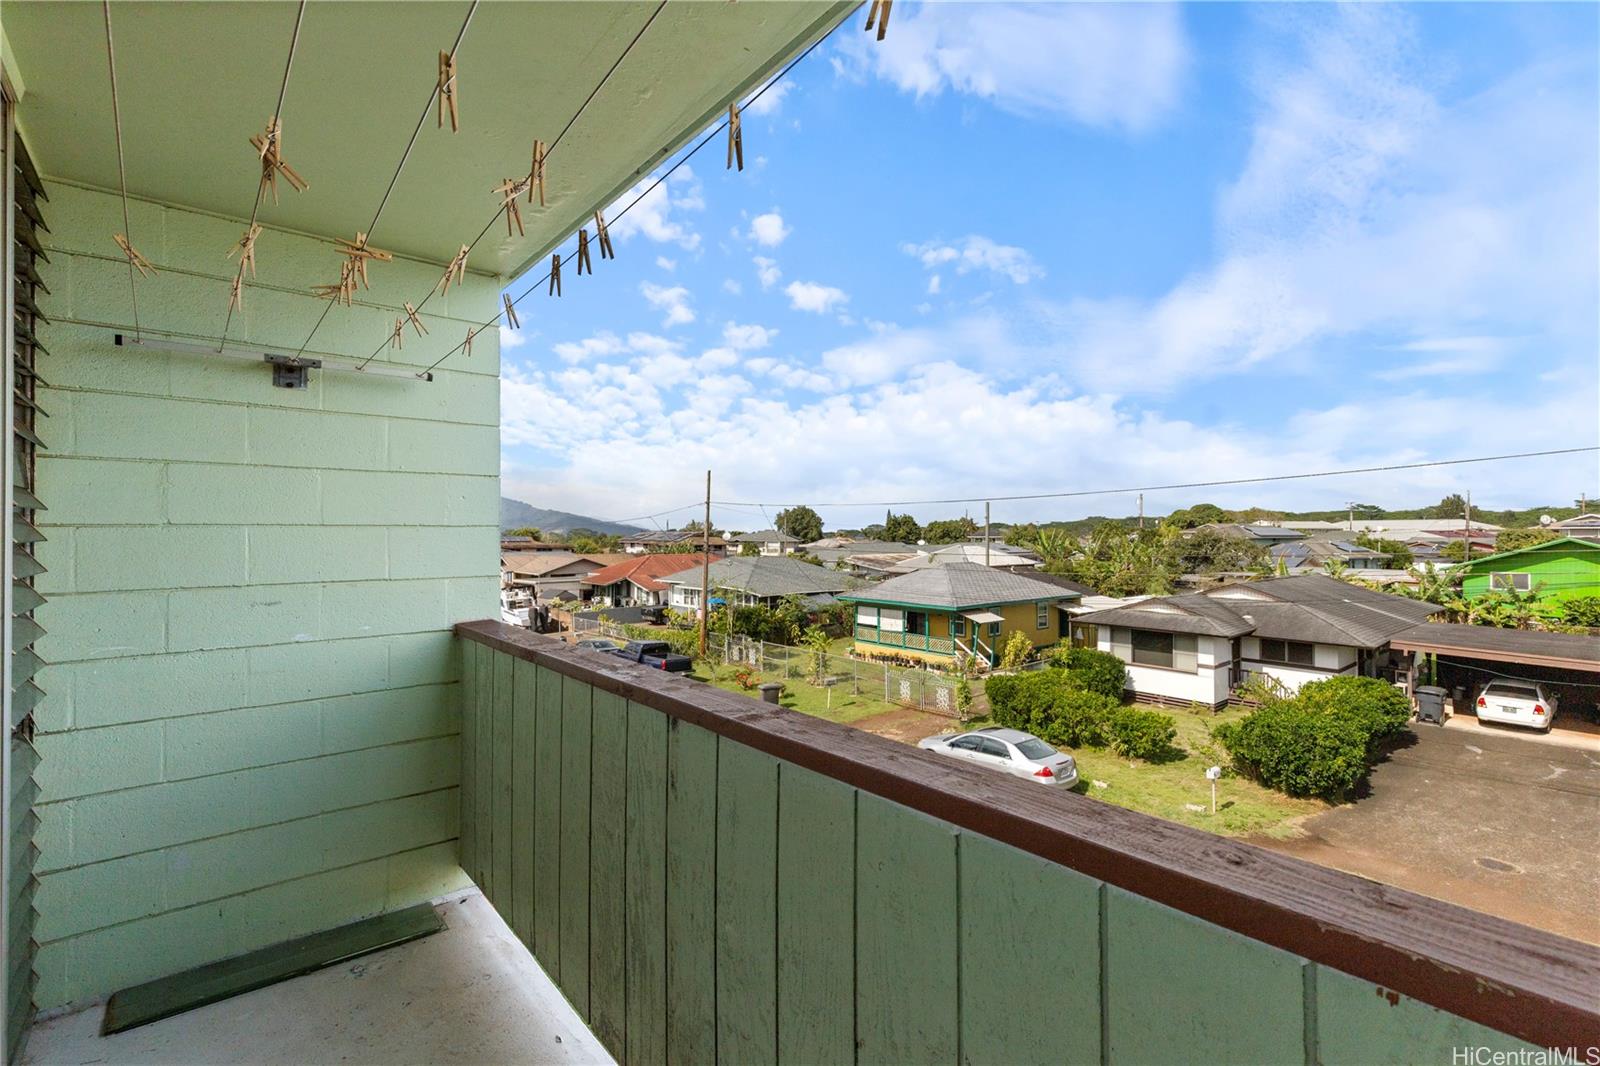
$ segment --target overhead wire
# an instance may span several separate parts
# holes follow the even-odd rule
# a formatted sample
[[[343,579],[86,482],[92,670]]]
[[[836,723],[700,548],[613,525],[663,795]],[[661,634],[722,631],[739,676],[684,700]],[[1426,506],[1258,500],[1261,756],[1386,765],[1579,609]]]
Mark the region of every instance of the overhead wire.
[[[403,171],[429,114],[437,100],[440,89],[436,81],[431,91],[394,173],[391,178],[375,213],[365,232],[370,240]],[[479,4],[479,0],[472,0],[469,8],[449,52],[449,57],[453,60],[460,46]],[[303,354],[330,312],[336,301],[330,298],[307,337],[298,350],[296,356]]]
[[[601,90],[608,82],[665,7],[668,0],[660,0],[655,9],[588,95],[544,153],[546,162],[557,149],[562,141]],[[469,254],[510,207],[501,206],[466,247]],[[380,343],[359,365],[357,369],[365,368],[387,345],[387,339]],[[413,307],[419,313],[439,290],[436,285]]]
[[[123,237],[131,249],[133,243],[129,218],[128,199],[115,57],[110,0],[103,0],[103,9],[112,100],[122,213],[124,223]],[[136,267],[133,253],[129,250],[125,255],[128,268],[135,340],[140,340],[141,334],[137,295]]]
[[[300,0],[292,33],[291,42],[273,115],[274,119],[281,122],[282,111],[307,1]],[[257,184],[256,194],[246,231],[247,235],[254,229],[258,216],[261,203],[267,187],[266,182],[260,180]],[[224,327],[219,342],[219,349],[225,346],[236,304],[230,301]],[[243,254],[239,268],[239,278],[242,285],[245,264]],[[302,355],[305,346],[301,348]]]
[[[608,226],[618,221],[668,179],[675,172],[726,129],[728,120],[724,118],[687,152],[657,177],[615,215],[606,221]],[[809,46],[742,104],[741,111],[753,104],[811,54],[814,50],[831,37],[833,29]],[[537,289],[549,281],[550,275],[549,270],[510,302],[514,308]],[[466,347],[464,340],[443,354],[417,376],[430,373],[450,357]],[[504,317],[504,309],[477,328],[474,333],[501,323]]]

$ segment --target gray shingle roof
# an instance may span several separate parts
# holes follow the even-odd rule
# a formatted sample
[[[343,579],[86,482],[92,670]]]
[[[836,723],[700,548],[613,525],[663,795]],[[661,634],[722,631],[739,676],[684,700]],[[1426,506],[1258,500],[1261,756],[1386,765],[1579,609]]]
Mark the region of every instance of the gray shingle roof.
[[[1020,574],[971,563],[952,562],[943,565],[924,568],[840,598],[852,601],[905,604],[950,609],[1071,598],[1077,594],[1059,586]]]
[[[1073,621],[1086,624],[1120,626],[1154,631],[1232,637],[1251,632],[1254,625],[1226,606],[1215,602],[1201,592],[1181,595],[1155,598],[1133,605],[1077,615]]]
[[[798,539],[773,529],[738,534],[729,538],[731,543],[798,543]]]
[[[786,557],[743,556],[721,560],[710,565],[708,574],[710,587],[731,589],[762,597],[841,592],[849,587],[849,577],[843,573]],[[696,570],[669,575],[661,580],[669,584],[699,587],[701,574]]]

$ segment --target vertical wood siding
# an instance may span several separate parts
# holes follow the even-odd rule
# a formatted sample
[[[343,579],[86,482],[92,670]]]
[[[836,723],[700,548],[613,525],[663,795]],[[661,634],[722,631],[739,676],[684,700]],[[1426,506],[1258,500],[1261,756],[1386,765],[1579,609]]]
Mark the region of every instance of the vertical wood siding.
[[[1530,1048],[1509,1037],[1103,883],[1054,863],[792,764],[559,673],[468,641],[465,656],[461,849],[463,865],[610,1052],[626,1064],[884,1063],[1307,1062],[1449,1061],[1452,1047]]]

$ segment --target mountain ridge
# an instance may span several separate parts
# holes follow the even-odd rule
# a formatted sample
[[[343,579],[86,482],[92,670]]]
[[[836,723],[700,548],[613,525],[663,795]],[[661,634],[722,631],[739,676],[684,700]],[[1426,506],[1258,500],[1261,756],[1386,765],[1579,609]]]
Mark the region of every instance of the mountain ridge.
[[[501,496],[500,501],[500,527],[502,531],[513,528],[534,527],[545,533],[567,534],[575,529],[583,529],[602,534],[625,535],[639,531],[640,527],[609,522],[588,516],[558,510],[535,507],[525,502]]]

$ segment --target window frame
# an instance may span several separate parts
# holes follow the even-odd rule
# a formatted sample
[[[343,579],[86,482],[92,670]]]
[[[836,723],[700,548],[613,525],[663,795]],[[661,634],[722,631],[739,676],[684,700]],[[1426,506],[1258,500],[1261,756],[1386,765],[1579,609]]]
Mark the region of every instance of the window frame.
[[[1258,652],[1260,661],[1288,666],[1307,667],[1315,668],[1315,644],[1310,642],[1286,640],[1274,638],[1258,638]],[[1268,653],[1268,644],[1281,646],[1284,653],[1280,656],[1274,656]],[[1291,657],[1291,649],[1305,649],[1305,657],[1303,661]]]
[[[1513,571],[1499,571],[1490,573],[1489,587],[1491,591],[1503,591],[1526,592],[1531,590],[1531,575],[1525,572]],[[1511,579],[1510,584],[1506,584],[1503,579]]]
[[[1036,629],[1042,630],[1048,628],[1049,622],[1049,614],[1050,606],[1048,602],[1040,602],[1036,604]]]

